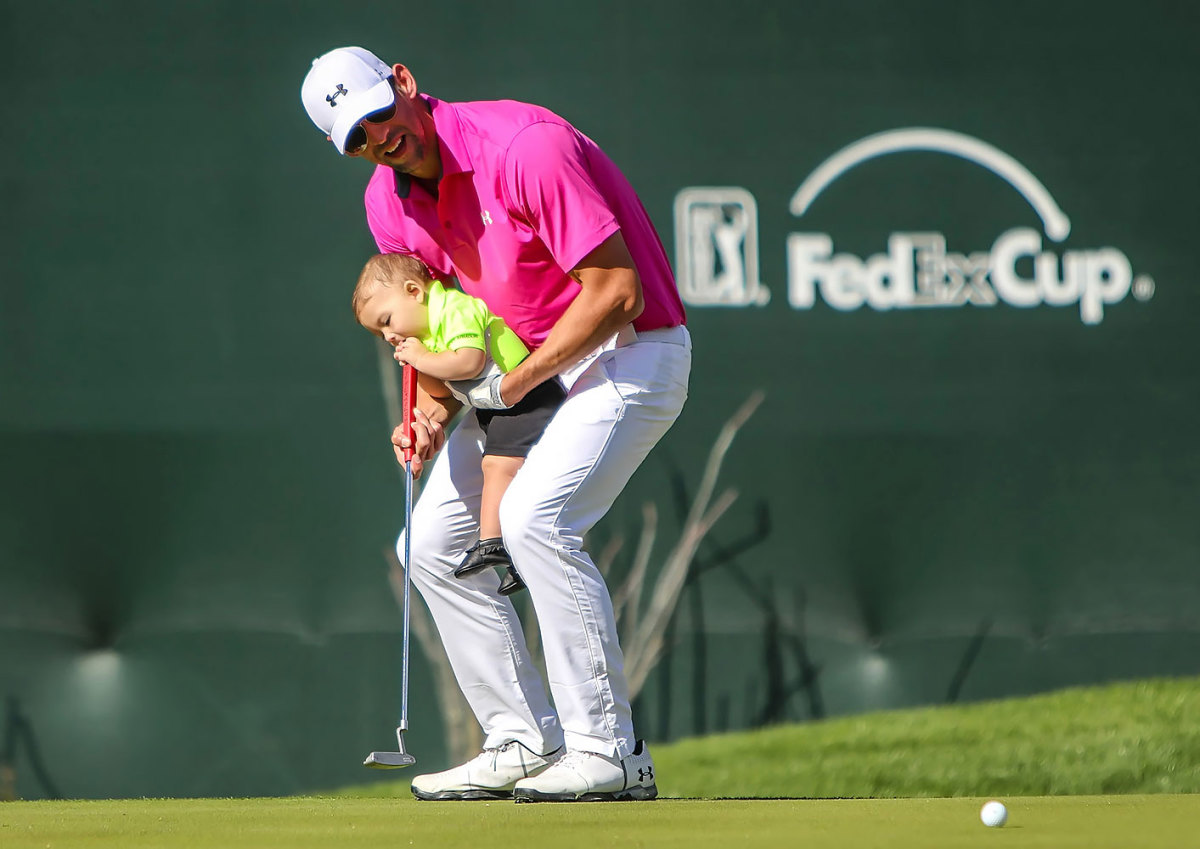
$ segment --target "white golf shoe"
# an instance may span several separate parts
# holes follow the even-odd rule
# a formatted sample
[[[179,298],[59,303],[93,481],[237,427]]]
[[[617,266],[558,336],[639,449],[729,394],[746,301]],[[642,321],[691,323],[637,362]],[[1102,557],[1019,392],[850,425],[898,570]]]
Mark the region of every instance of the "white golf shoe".
[[[542,755],[536,754],[519,742],[513,741],[496,748],[486,748],[472,760],[443,772],[415,776],[411,783],[412,792],[418,800],[437,801],[511,799],[514,785],[518,780],[535,775],[553,763],[560,757],[561,749]]]
[[[653,761],[643,741],[638,741],[633,753],[623,759],[582,751],[570,751],[536,776],[518,781],[512,791],[515,802],[561,801],[607,801],[650,800],[657,797]]]

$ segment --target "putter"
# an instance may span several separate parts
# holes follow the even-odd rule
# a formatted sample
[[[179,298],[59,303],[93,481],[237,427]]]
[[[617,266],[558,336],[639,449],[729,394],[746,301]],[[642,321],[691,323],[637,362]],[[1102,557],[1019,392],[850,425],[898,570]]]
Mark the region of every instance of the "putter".
[[[410,566],[412,510],[413,504],[413,478],[412,459],[413,449],[404,449],[405,481],[405,512],[404,579],[402,629],[402,660],[401,715],[396,732],[398,751],[372,751],[363,762],[365,766],[378,769],[395,769],[415,764],[416,758],[406,752],[404,734],[408,727],[409,635],[411,575]],[[402,423],[404,435],[408,437],[411,447],[415,439],[412,426],[413,410],[416,398],[416,371],[409,363],[403,366],[402,391]]]

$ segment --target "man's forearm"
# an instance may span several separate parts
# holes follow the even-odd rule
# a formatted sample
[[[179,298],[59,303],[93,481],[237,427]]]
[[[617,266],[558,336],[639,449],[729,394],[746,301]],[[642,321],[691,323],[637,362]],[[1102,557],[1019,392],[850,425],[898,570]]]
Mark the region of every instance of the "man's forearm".
[[[502,387],[505,403],[515,404],[530,390],[578,362],[603,342],[640,315],[644,306],[640,282],[621,234],[616,232],[586,257],[571,274],[582,286],[579,293],[556,323],[542,345],[505,377]]]
[[[585,289],[576,298],[564,313],[543,344],[511,372],[504,384],[504,397],[510,403],[523,397],[528,391],[573,365],[640,314],[640,309],[632,310],[623,302],[615,304],[600,293],[592,293]]]
[[[444,426],[454,417],[463,405],[452,395],[447,390],[444,383],[428,375],[418,373],[418,386],[416,406],[433,421]]]

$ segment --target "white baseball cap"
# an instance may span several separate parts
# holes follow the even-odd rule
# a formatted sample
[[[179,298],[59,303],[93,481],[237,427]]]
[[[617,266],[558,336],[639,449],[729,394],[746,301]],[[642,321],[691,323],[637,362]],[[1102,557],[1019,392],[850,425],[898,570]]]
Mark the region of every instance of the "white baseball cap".
[[[366,116],[386,108],[394,102],[394,90],[391,82],[392,68],[371,52],[360,47],[350,46],[335,49],[315,59],[302,84],[302,101],[309,116],[319,129],[330,137],[337,150],[344,155],[347,136]]]

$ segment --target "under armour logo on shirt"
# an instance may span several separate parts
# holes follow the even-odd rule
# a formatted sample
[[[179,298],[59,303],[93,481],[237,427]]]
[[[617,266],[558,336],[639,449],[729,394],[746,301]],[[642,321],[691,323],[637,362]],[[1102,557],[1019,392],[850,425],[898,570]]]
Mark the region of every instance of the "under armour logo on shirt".
[[[481,218],[484,224],[487,225],[492,223],[492,218],[489,211],[484,210],[481,214]]]
[[[340,95],[348,95],[349,91],[345,89],[343,84],[339,83],[337,86],[337,90],[331,95],[327,95],[326,100],[332,107],[337,107],[336,98]]]

